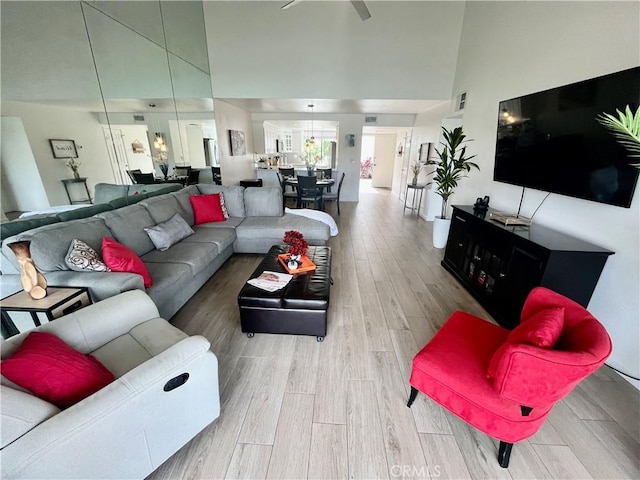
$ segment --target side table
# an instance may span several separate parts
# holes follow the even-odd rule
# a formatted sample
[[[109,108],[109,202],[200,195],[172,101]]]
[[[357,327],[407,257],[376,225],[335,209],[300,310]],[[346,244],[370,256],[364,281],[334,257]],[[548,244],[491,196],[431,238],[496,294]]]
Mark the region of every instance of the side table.
[[[419,216],[424,190],[426,186],[425,184],[407,184],[405,192],[405,197],[403,213],[404,215],[404,210],[410,209],[412,215],[417,208],[417,216]],[[407,205],[408,193],[409,188],[413,190],[412,201],[410,206]],[[416,199],[419,201],[416,208]],[[417,195],[419,191],[419,196]]]
[[[87,184],[87,177],[79,177],[81,178],[63,179],[61,181],[65,188],[70,204],[78,204],[87,203],[91,204],[92,200],[90,194]],[[68,186],[74,184],[82,184],[86,193],[86,198],[81,198],[73,199]]]
[[[19,333],[19,331],[7,312],[29,312],[35,325],[40,327],[41,323],[38,313],[44,313],[48,321],[50,321],[79,309],[92,303],[87,287],[61,287],[49,286],[47,289],[47,296],[39,300],[32,299],[27,292],[21,291],[4,298],[0,302],[2,334],[4,338]]]

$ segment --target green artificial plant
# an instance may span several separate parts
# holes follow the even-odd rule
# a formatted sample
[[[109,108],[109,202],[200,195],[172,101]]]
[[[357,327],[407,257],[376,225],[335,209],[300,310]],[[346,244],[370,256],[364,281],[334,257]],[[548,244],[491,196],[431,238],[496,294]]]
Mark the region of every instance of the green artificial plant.
[[[451,131],[442,126],[443,134],[442,147],[440,150],[436,149],[439,160],[426,159],[425,165],[437,165],[433,173],[433,181],[437,183],[436,193],[442,197],[442,203],[441,218],[446,218],[448,199],[453,193],[458,184],[458,181],[462,178],[473,168],[480,170],[478,165],[470,161],[475,155],[467,156],[466,148],[463,144],[467,141],[464,133],[462,127],[456,127]]]
[[[633,113],[629,105],[627,105],[624,113],[616,109],[618,117],[607,113],[602,113],[597,116],[596,120],[611,132],[615,136],[617,141],[628,151],[630,157],[640,157],[640,107]],[[640,162],[630,163],[634,167],[640,167]]]

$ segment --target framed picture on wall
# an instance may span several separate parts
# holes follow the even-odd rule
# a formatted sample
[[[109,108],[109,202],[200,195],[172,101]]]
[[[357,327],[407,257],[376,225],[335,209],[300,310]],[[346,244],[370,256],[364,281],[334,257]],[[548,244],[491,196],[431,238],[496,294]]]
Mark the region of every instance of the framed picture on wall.
[[[244,132],[235,130],[229,130],[230,144],[230,148],[231,156],[244,155],[246,154],[245,136]]]
[[[54,158],[78,158],[76,146],[74,140],[58,139],[48,139],[53,153]]]
[[[419,161],[423,163],[425,161],[430,157],[433,143],[429,142],[427,143],[423,143],[420,145],[419,154]]]

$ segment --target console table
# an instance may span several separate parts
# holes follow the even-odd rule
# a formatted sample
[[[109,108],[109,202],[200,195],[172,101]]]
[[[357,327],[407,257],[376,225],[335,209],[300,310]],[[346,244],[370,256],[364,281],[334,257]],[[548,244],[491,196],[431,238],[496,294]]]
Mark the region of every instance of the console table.
[[[66,193],[68,197],[70,204],[92,203],[92,201],[89,190],[87,184],[87,177],[79,177],[81,178],[62,179],[61,181],[64,185]],[[79,184],[83,185],[86,193],[86,197],[73,199],[68,186],[75,184]]]
[[[415,184],[411,183],[407,185],[405,191],[405,199],[403,211],[403,216],[406,209],[410,209],[411,215],[417,208],[417,215],[419,218],[421,203],[422,203],[423,193],[426,186],[425,184]],[[407,205],[408,190],[412,188],[413,194],[411,206]],[[418,204],[416,208],[416,200],[418,200]],[[419,196],[417,195],[419,191]]]
[[[456,278],[496,320],[499,324],[507,328],[513,328],[519,324],[521,309],[528,294],[536,286],[544,286],[570,298],[586,307],[588,304],[607,259],[613,252],[587,242],[540,225],[522,226],[506,226],[488,218],[492,208],[484,215],[475,215],[472,206],[454,206],[451,226],[442,266]]]

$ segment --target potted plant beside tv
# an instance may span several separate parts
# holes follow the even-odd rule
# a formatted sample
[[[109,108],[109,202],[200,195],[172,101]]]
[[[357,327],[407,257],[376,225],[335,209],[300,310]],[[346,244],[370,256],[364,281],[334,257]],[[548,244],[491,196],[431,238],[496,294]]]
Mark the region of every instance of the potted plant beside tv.
[[[433,230],[433,244],[435,248],[444,248],[446,245],[451,219],[447,217],[448,201],[457,186],[459,181],[469,173],[472,168],[479,170],[479,166],[471,161],[476,155],[468,156],[465,145],[467,141],[462,127],[457,127],[452,130],[442,127],[443,137],[441,142],[442,148],[436,150],[438,160],[427,159],[424,165],[435,165],[432,182],[437,184],[435,191],[442,199],[441,216],[435,216]]]

